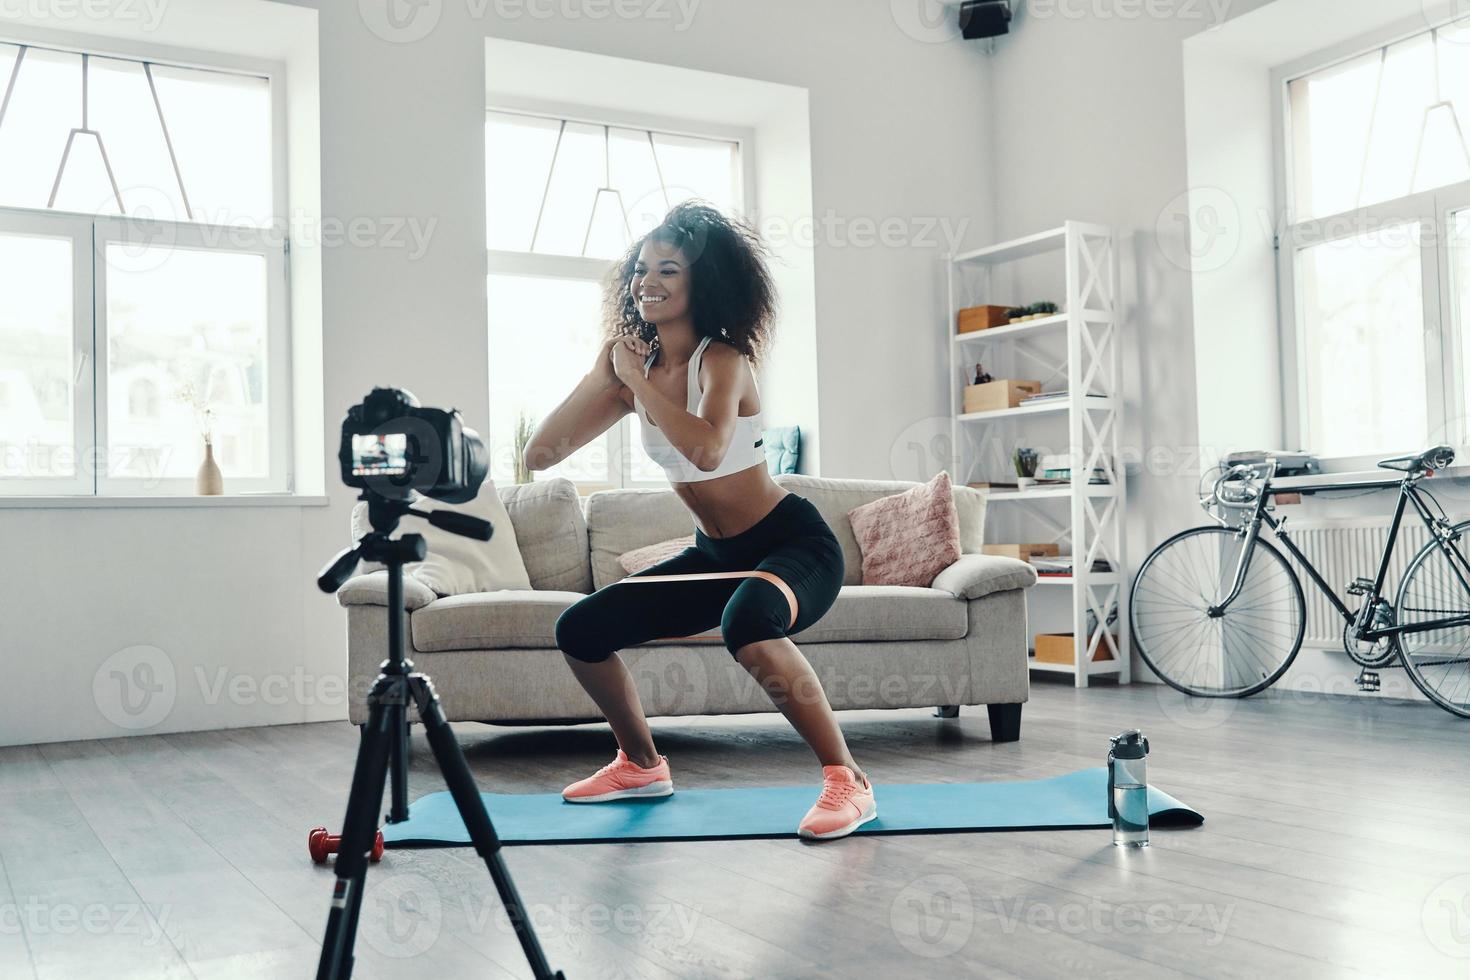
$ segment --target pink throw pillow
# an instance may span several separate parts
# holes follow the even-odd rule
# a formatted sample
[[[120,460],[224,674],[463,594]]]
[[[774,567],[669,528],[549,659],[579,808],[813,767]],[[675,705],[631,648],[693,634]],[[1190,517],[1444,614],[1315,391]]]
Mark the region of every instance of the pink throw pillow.
[[[631,575],[645,568],[672,557],[695,543],[694,535],[690,535],[653,544],[625,552],[619,558],[619,562],[627,574]]]
[[[851,509],[848,516],[861,553],[863,585],[898,585],[928,587],[940,571],[957,561],[961,553],[958,519],[950,478],[947,472],[941,472],[927,484]]]

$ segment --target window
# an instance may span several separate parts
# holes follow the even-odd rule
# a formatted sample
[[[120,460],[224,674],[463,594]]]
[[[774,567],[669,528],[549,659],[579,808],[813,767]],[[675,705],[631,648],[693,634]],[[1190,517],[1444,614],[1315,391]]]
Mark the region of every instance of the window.
[[[728,212],[739,212],[743,202],[741,139],[683,135],[622,125],[490,110],[486,129],[488,280],[492,477],[505,483],[515,480],[517,426],[532,428],[558,404],[591,367],[601,335],[601,283],[612,262],[635,238],[656,227],[670,207],[697,196]],[[572,479],[585,492],[602,486],[666,486],[662,471],[643,453],[638,417],[629,414],[603,437],[544,473]]]
[[[1470,95],[1470,26],[1446,26],[1404,39],[1287,81],[1287,177],[1291,216],[1281,240],[1282,313],[1293,328],[1283,332],[1288,384],[1287,415],[1304,449],[1359,466],[1374,457],[1416,451],[1431,443],[1466,444],[1467,366],[1460,297],[1470,286],[1462,244],[1470,238]]]
[[[286,241],[275,218],[286,213],[278,170],[277,111],[270,78],[22,45],[0,44],[0,403],[0,494],[138,494],[191,492],[207,435],[231,491],[288,491],[290,448]]]

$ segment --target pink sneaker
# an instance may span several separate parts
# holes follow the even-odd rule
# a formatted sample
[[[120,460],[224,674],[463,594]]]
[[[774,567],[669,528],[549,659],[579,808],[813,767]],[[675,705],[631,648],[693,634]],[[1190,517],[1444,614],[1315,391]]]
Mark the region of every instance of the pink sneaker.
[[[799,825],[798,834],[807,839],[827,840],[847,836],[863,824],[876,818],[877,814],[873,788],[865,776],[860,783],[851,769],[842,765],[823,766],[824,784],[819,800],[808,812]]]
[[[673,788],[667,756],[660,756],[658,765],[646,769],[632,762],[620,747],[615,760],[601,768],[593,775],[567,786],[561,793],[565,801],[575,803],[595,803],[627,798],[662,797],[672,794]]]

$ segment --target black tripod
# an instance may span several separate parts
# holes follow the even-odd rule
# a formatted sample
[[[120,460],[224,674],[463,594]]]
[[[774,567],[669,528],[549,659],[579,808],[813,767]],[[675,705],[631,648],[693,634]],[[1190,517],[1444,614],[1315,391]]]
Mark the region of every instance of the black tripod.
[[[489,522],[441,510],[425,512],[412,509],[407,501],[390,500],[364,490],[373,529],[353,548],[343,552],[319,575],[318,584],[324,592],[335,593],[363,559],[386,565],[388,576],[388,656],[368,696],[369,718],[362,731],[336,863],[336,880],[317,976],[319,980],[346,980],[352,974],[354,946],[369,855],[375,837],[390,759],[394,762],[395,811],[401,794],[406,817],[405,742],[410,699],[416,706],[433,754],[476,850],[486,864],[536,980],[565,980],[561,971],[551,971],[500,853],[501,845],[430,679],[405,658],[402,565],[423,560],[428,550],[423,536],[409,533],[396,540],[390,537],[403,514],[426,518],[434,526],[468,537],[489,541],[493,530]]]

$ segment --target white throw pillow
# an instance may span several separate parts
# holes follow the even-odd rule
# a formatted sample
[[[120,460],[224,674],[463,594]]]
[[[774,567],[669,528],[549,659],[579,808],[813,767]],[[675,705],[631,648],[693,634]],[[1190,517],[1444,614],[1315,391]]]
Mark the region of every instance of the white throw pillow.
[[[984,528],[987,505],[987,494],[973,488],[957,485],[953,488],[953,496],[958,518],[962,554],[983,554]]]
[[[492,482],[487,478],[475,499],[464,504],[453,504],[422,497],[413,505],[416,509],[431,511],[443,509],[491,521],[494,530],[491,541],[484,542],[454,534],[432,526],[427,521],[409,516],[400,521],[398,533],[419,533],[425,537],[429,549],[425,561],[404,566],[406,572],[441,596],[504,590],[530,590],[532,586],[516,538],[515,530],[503,503]],[[352,516],[352,535],[355,542],[371,531],[366,502],[355,504]],[[382,565],[363,563],[362,572],[378,570]]]

